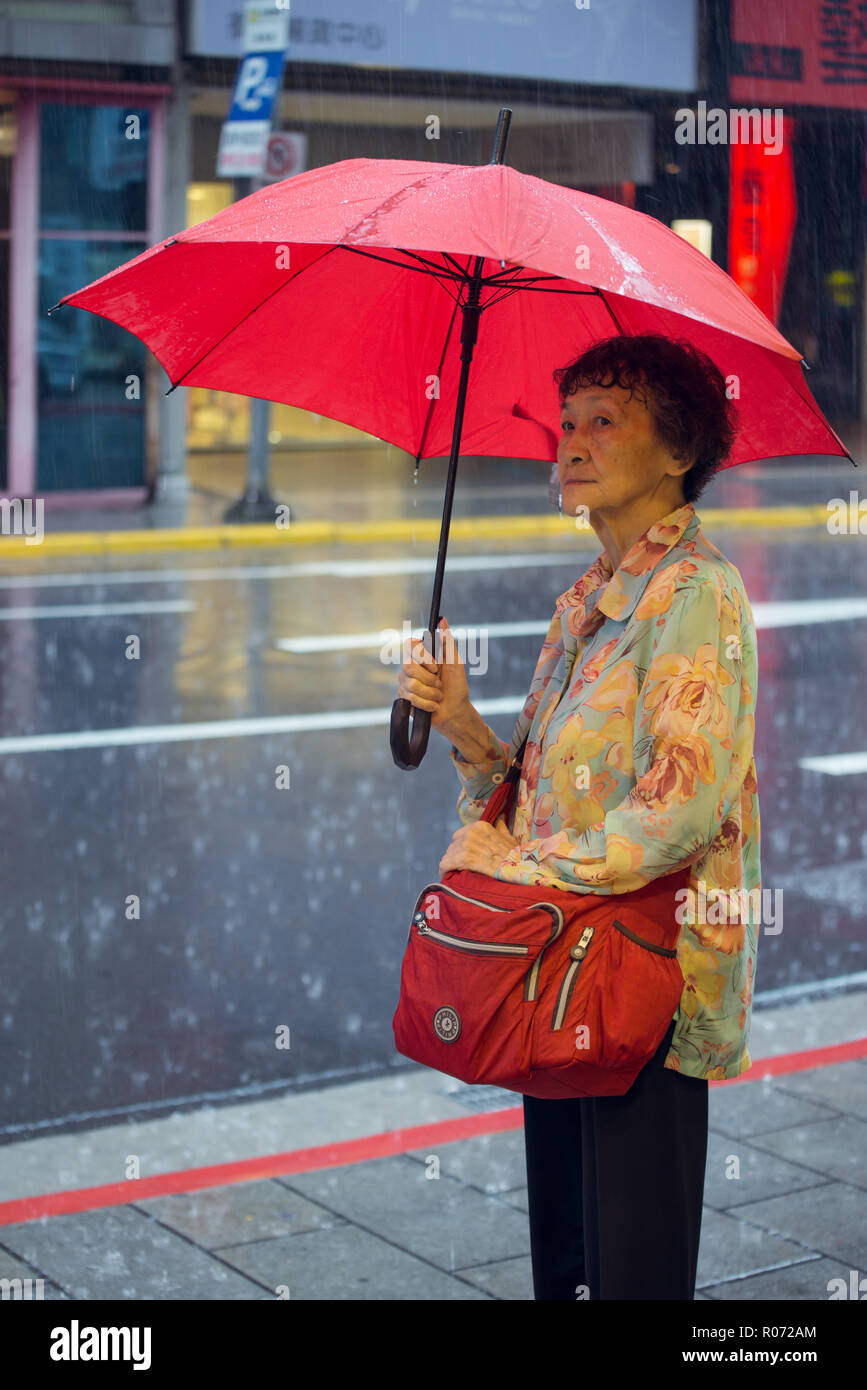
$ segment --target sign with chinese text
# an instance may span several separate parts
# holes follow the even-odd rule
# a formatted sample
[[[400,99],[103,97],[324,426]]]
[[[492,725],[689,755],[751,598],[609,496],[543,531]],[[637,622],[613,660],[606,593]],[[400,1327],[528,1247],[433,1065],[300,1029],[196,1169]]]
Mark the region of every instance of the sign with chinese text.
[[[808,105],[867,110],[867,4],[862,0],[785,0],[784,4],[764,4],[751,0],[733,0],[730,97],[734,102],[774,106]]]

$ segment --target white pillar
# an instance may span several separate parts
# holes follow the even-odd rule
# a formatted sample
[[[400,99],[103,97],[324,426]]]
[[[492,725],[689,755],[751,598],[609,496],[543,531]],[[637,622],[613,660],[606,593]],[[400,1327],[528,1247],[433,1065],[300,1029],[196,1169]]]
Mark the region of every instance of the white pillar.
[[[186,227],[186,193],[191,174],[191,116],[189,106],[189,91],[182,65],[175,64],[175,91],[163,107],[165,127],[161,221],[156,240],[162,240]],[[164,395],[170,384],[163,369],[158,368],[160,421],[159,465],[155,481],[155,498],[184,500],[190,490],[186,468],[186,426],[187,388],[180,386],[169,395]]]

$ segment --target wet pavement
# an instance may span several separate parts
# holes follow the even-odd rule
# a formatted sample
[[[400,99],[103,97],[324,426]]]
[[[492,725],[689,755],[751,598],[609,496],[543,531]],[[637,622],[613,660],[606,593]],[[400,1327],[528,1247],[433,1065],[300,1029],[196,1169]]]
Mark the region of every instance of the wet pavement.
[[[0,1188],[23,1202],[42,1193],[71,1188],[72,1206],[60,1214],[0,1211],[0,1279],[30,1281],[31,1296],[47,1300],[348,1301],[532,1301],[521,1099],[493,1087],[470,1087],[425,1067],[402,1073],[224,1109],[202,1108],[194,1114],[33,1141],[0,1150]],[[867,1060],[862,1038],[866,991],[844,997],[756,1011],[752,1038],[756,1067],[782,1061],[783,1074],[710,1084],[708,1154],[695,1300],[703,1302],[818,1302],[863,1297],[867,1249],[867,1184],[862,1163],[867,1126]],[[860,1058],[829,1063],[829,1046],[861,1037]],[[813,1311],[758,1321],[815,1323]],[[145,1175],[163,1185],[164,1195],[148,1196]],[[133,1159],[139,1159],[142,1178],[130,1177]],[[744,1310],[739,1323],[756,1322],[756,1315]],[[678,1336],[668,1321],[665,1346]]]

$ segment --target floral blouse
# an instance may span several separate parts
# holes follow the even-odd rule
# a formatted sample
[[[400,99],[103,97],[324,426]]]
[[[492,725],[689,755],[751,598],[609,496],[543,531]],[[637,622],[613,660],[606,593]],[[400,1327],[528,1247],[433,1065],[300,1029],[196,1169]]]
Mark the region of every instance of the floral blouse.
[[[493,732],[487,757],[472,764],[453,747],[450,755],[462,784],[457,809],[463,825],[476,821],[529,730],[511,827],[519,843],[501,862],[494,877],[511,882],[602,894],[624,893],[690,863],[689,893],[684,895],[678,953],[684,984],[666,1067],[700,1079],[730,1079],[750,1069],[748,1042],[761,898],[759,809],[754,758],[757,655],[753,617],[740,573],[701,532],[699,516],[690,502],[657,521],[624,555],[615,573],[605,551],[557,603],[525,703],[508,745]]]

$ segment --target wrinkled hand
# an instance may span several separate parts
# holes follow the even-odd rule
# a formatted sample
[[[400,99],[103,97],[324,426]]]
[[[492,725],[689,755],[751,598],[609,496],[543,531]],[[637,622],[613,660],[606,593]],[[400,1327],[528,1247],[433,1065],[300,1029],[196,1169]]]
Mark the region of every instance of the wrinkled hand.
[[[505,817],[501,816],[494,824],[486,821],[479,821],[461,827],[454,834],[450,845],[440,863],[439,870],[441,875],[451,869],[464,869],[495,876],[496,870],[502,861],[519,842],[506,827]]]

